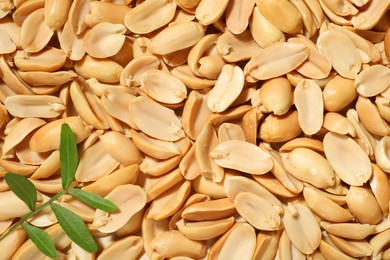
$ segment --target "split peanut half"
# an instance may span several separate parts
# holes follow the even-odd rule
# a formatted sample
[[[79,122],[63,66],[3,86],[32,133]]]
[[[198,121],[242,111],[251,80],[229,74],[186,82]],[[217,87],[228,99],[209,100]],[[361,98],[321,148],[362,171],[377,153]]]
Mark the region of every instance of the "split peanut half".
[[[108,175],[119,165],[119,162],[109,154],[102,141],[98,141],[93,145],[86,150],[82,155],[75,175],[76,180],[80,182],[96,181],[98,179]]]
[[[153,31],[160,28],[172,20],[175,14],[176,8],[176,4],[174,1],[156,0],[151,0],[139,5],[131,10],[128,11],[126,15],[124,20],[126,27],[130,30],[135,33],[141,34],[145,34]]]
[[[138,129],[133,121],[131,120],[130,116],[129,103],[136,97],[128,93],[124,93],[116,88],[110,88],[103,92],[100,101],[102,106],[107,113],[113,117],[125,123],[134,129]],[[91,82],[88,83],[91,84]]]
[[[1,241],[0,244],[0,248],[4,254],[3,253],[3,257],[11,258],[18,249],[24,242],[26,239],[27,235],[25,231],[21,228],[17,229],[6,238]]]
[[[70,95],[71,99],[76,111],[77,111],[82,119],[87,123],[93,126],[98,129],[108,129],[108,123],[101,110],[100,105],[96,100],[93,94],[86,83],[81,81],[78,82],[74,81],[69,85]]]
[[[149,213],[147,214],[147,218],[150,218],[156,221],[161,220],[176,213],[181,206],[190,194],[190,187],[191,181],[184,181],[186,182],[179,183],[174,186],[165,192],[163,193],[152,202],[149,209]]]
[[[285,212],[284,217],[284,221],[285,229],[292,243],[303,253],[309,254],[313,252],[319,245],[321,241],[321,233],[320,228],[313,214],[308,208],[300,204],[289,204]]]
[[[268,231],[277,230],[280,228],[281,220],[279,215],[277,211],[271,203],[261,197],[251,193],[247,192],[241,192],[235,197],[234,202],[238,213],[254,227],[257,229],[262,230]]]
[[[117,4],[113,2],[105,1],[92,1],[90,4],[90,12],[85,17],[85,22],[87,26],[91,28],[98,24],[103,22],[107,22],[115,24],[123,24],[127,12],[131,10],[129,6],[121,4]],[[112,12],[107,12],[108,9]]]
[[[238,140],[231,140],[219,144],[215,148],[210,154],[210,155],[219,166],[227,168],[232,169],[238,170],[243,172],[257,175],[258,174],[263,174],[267,172],[272,168],[273,164],[271,159],[269,155],[263,151],[258,147],[250,143],[244,141]]]
[[[144,188],[147,194],[148,201],[152,201],[160,195],[167,191],[174,186],[179,183],[183,180],[182,176],[180,174],[179,170],[175,170],[161,176],[149,177],[148,175],[145,179],[145,183]]]
[[[78,35],[85,31],[87,27],[87,25],[85,22],[85,18],[89,12],[90,10],[90,6],[91,0],[84,1],[76,0],[71,5],[68,16],[68,20],[70,25],[73,32]]]
[[[355,217],[360,222],[364,224],[377,224],[382,217],[382,213],[377,201],[372,193],[369,189],[364,187],[352,186],[349,190],[347,194],[347,205],[351,212]]]
[[[198,137],[194,145],[194,150],[197,166],[202,175],[207,178],[211,179],[215,182],[221,182],[223,178],[224,174],[224,168],[219,165],[213,158],[212,153],[216,148],[219,144],[219,141],[215,131],[211,123],[207,123],[203,128]]]
[[[155,54],[162,55],[167,54],[187,48],[192,46],[196,44],[204,35],[203,27],[197,23],[190,21],[183,23],[179,24],[175,24],[166,28],[159,33],[152,41],[150,45],[151,51]]]
[[[8,134],[4,140],[4,143],[2,149],[2,157],[5,158],[9,157],[13,157],[12,150],[16,148],[14,147],[19,144],[25,137],[33,131],[46,123],[44,120],[37,118],[31,117],[33,118],[27,118],[23,119],[17,123],[13,126],[12,131]]]
[[[158,70],[148,70],[142,74],[140,82],[142,87],[148,95],[157,101],[168,104],[175,104],[179,103],[184,100],[187,96],[187,90],[185,86],[181,81],[165,72]]]
[[[284,33],[271,22],[260,12],[258,6],[253,9],[252,15],[249,26],[250,26],[250,31],[253,38],[256,43],[262,48],[266,48],[277,42],[285,42],[285,37]]]
[[[53,1],[46,0],[48,1],[45,1],[44,14],[44,19],[46,23],[51,29],[55,30],[59,30],[63,26],[67,19],[67,15],[72,3],[73,2],[69,0],[61,1],[57,0]]]
[[[207,101],[208,95],[201,93],[197,91],[191,91],[183,108],[182,119],[183,129],[189,138],[195,140],[199,135],[212,112],[210,110],[207,105]]]
[[[240,225],[233,229],[224,242],[220,251],[217,258],[226,259],[234,259],[238,258],[245,259],[252,259],[254,252],[256,244],[256,237],[255,230],[249,224],[245,223]],[[238,250],[234,250],[235,247]]]
[[[52,72],[57,70],[64,66],[66,60],[66,56],[64,52],[60,49],[55,48],[51,47],[47,47],[39,52],[35,53],[28,53],[25,51],[17,51],[14,57],[15,66],[21,70],[28,71],[41,71]]]
[[[0,221],[3,221],[17,217],[21,217],[29,212],[27,205],[23,203],[23,201],[18,198],[12,191],[4,191],[0,193],[0,199],[2,208],[7,208],[12,210],[3,211],[0,215]]]
[[[130,116],[132,120],[137,126],[140,130],[149,135],[158,139],[169,141],[175,141],[184,137],[184,133],[182,129],[182,123],[177,117],[171,109],[162,106],[155,102],[144,97],[140,96],[132,100],[130,104]],[[150,118],[148,121],[142,120],[146,117]]]
[[[298,179],[309,183],[317,187],[322,188],[332,186],[335,182],[335,178],[333,170],[331,164],[323,157],[318,153],[306,148],[297,148],[292,151],[288,153],[282,155],[283,163],[287,171],[293,175]]]
[[[245,65],[244,71],[246,78],[249,82],[268,79],[286,74],[286,73],[290,72],[296,68],[306,60],[309,54],[309,52],[306,46],[302,44],[290,43],[275,43],[268,47],[261,52],[257,55],[252,57],[250,61]]]
[[[338,113],[333,112],[329,112],[324,115],[324,118],[323,127],[327,129],[328,131],[333,132],[344,135],[349,135],[353,137],[357,136],[356,135],[356,131],[353,125],[347,118],[343,116]]]
[[[0,29],[0,37],[1,41],[0,48],[0,54],[12,53],[16,50],[16,46],[12,41],[9,35],[4,31]]]
[[[25,21],[23,22],[21,30],[21,36],[20,40],[22,46],[25,51],[34,53],[39,51],[43,49],[50,40],[54,33],[54,31],[45,23],[44,18],[44,9],[40,8],[28,15]]]
[[[57,31],[58,41],[59,39],[61,49],[63,50],[67,57],[74,61],[77,61],[82,59],[85,53],[85,50],[83,46],[83,42],[82,37],[78,35],[74,32],[71,24],[69,20],[67,21],[66,21],[62,29],[62,30]]]
[[[353,218],[352,214],[345,209],[338,205],[330,199],[324,195],[314,189],[309,187],[304,187],[303,193],[305,200],[308,204],[311,209],[322,218],[329,221],[336,222],[347,222],[352,220]]]
[[[260,127],[259,136],[263,141],[271,143],[278,142],[285,142],[295,138],[300,135],[302,131],[298,119],[298,114],[296,110],[291,110],[281,116],[277,116],[272,114],[268,115],[263,122]]]
[[[108,259],[119,258],[125,255],[131,258],[136,258],[141,254],[143,247],[143,242],[141,237],[135,236],[129,236],[127,237],[122,239],[114,242],[104,249],[99,257],[101,259]]]
[[[309,81],[303,80],[296,87],[294,93],[294,102],[298,112],[298,118],[299,124],[302,130],[305,134],[310,135],[314,134],[318,132],[322,126],[323,122],[323,101],[322,92],[319,86],[313,81]]]
[[[276,183],[280,183],[284,190],[289,191],[292,193],[298,193],[302,191],[303,187],[303,183],[288,172],[285,167],[282,158],[281,154],[274,150],[266,144],[263,143],[259,145],[262,149],[270,154],[273,162],[273,168],[271,169],[271,173],[276,177],[277,181]],[[256,181],[256,177],[260,177],[258,176],[253,176]]]
[[[235,212],[235,206],[227,197],[222,199],[210,200],[196,203],[185,208],[181,215],[182,218],[186,220],[198,221],[209,220],[216,220],[232,216]]]
[[[138,186],[129,184],[118,186],[111,191],[105,198],[111,200],[120,210],[112,213],[108,213],[98,209],[96,211],[93,224],[99,231],[105,233],[109,233],[113,232],[117,230],[125,224],[133,215],[139,211],[145,206],[146,202],[146,194],[144,190]]]
[[[158,159],[167,159],[173,156],[180,154],[179,148],[172,142],[152,138],[141,132],[136,132],[138,131],[131,130],[132,139],[136,147],[141,151],[148,155]],[[140,157],[142,155],[138,152]]]
[[[256,4],[260,12],[277,27],[283,32],[292,34],[300,32],[302,27],[302,16],[293,4],[288,1],[283,0],[281,1],[263,0],[265,1],[256,1]]]
[[[218,129],[218,137],[220,142],[222,142],[230,140],[238,140],[245,141],[245,135],[244,131],[240,126],[230,123],[222,123]]]
[[[60,131],[62,123],[68,123],[75,135],[76,141],[78,143],[82,141],[88,137],[91,132],[91,127],[84,124],[80,118],[76,117],[67,117],[67,118],[55,120],[43,126],[36,131],[33,135],[30,140],[30,148],[35,151],[40,152],[44,152],[59,149],[60,141]],[[45,142],[41,142],[44,135]]]
[[[242,60],[249,60],[253,56],[259,53],[262,49],[255,41],[252,36],[250,32],[246,30],[240,34],[236,35],[229,31],[231,30],[226,30],[223,34],[218,37],[216,45],[218,51],[226,61],[231,62],[236,62]]]
[[[320,35],[317,42],[318,49],[330,60],[333,67],[341,76],[352,79],[356,78],[361,68],[361,58],[359,53],[357,49],[351,40],[347,36],[340,32],[333,30],[329,30]]]
[[[184,256],[192,258],[203,258],[206,254],[206,244],[202,241],[195,241],[190,239],[186,237],[179,231],[175,230],[171,230],[155,236],[151,242],[151,247],[153,251],[153,256],[157,258],[171,258],[179,256]]]
[[[207,100],[207,104],[209,108],[212,112],[222,112],[226,110],[238,97],[242,90],[244,86],[244,74],[241,68],[237,66],[225,65],[222,70],[213,89],[209,93]]]
[[[322,79],[328,76],[330,72],[332,67],[330,61],[318,51],[317,47],[309,40],[305,37],[298,35],[298,37],[288,39],[288,42],[304,44],[309,50],[309,54],[308,59],[301,64],[296,70],[298,72],[305,76],[306,76],[312,79]]]
[[[177,222],[176,224],[180,232],[184,234],[187,237],[194,240],[207,240],[218,236],[226,232],[234,223],[234,217],[223,219],[210,221],[188,222],[183,219]]]
[[[351,185],[361,186],[371,177],[372,171],[369,158],[368,157],[357,143],[350,138],[346,136],[330,132],[325,136],[324,141],[324,150],[326,157],[336,173],[343,181]],[[350,157],[352,153],[354,156]]]
[[[133,141],[124,135],[118,132],[111,131],[99,136],[99,138],[107,152],[116,160],[126,167],[134,164],[138,164],[142,162],[143,156],[141,152],[137,148]],[[121,146],[121,151],[118,151],[117,147]]]
[[[388,132],[386,121],[382,119],[376,106],[369,99],[362,96],[359,96],[355,107],[359,117],[361,123],[369,133],[380,136],[386,136]]]
[[[262,105],[268,111],[272,112],[276,115],[282,115],[288,112],[293,102],[293,91],[291,83],[287,79],[283,77],[277,77],[266,81],[265,80],[260,89],[259,95]]]
[[[329,81],[326,85],[323,91],[324,101],[324,108],[330,112],[335,112],[339,111],[344,108],[354,100],[357,96],[357,92],[354,86],[354,81],[350,79],[344,78],[339,75],[337,75]]]
[[[375,231],[375,227],[376,226],[367,224],[345,223],[337,223],[321,222],[321,225],[328,233],[336,235],[336,236],[343,237],[351,239],[363,239],[374,232]]]
[[[125,26],[121,24],[115,24],[104,22],[102,22],[93,27],[83,38],[85,51],[90,55],[95,58],[103,58],[110,57],[114,55],[119,52],[125,42],[125,38],[124,34],[126,30]],[[108,44],[111,48],[106,48]]]
[[[367,241],[363,240],[359,240],[355,241],[351,240],[347,240],[343,238],[340,238],[331,234],[327,234],[332,242],[342,251],[350,256],[355,257],[361,257],[370,256],[374,253],[373,252],[372,248]]]
[[[51,118],[56,117],[65,109],[64,105],[60,99],[54,96],[48,95],[29,95],[19,96],[15,95],[7,98],[4,102],[6,109],[13,115],[19,117],[25,118],[32,117]]]
[[[267,200],[274,206],[282,206],[281,202],[271,193],[258,183],[248,178],[240,176],[235,176],[237,177],[232,177],[225,181],[225,191],[228,198],[233,202],[238,194],[242,192],[248,192],[256,195]]]
[[[229,2],[228,0],[213,1],[211,0],[202,0],[196,8],[195,15],[198,20],[204,25],[209,25],[217,21],[223,14]]]
[[[252,12],[252,10],[255,4],[255,0],[249,0],[241,1],[235,0],[233,1],[229,1],[226,11],[226,24],[230,31],[235,34],[239,34],[243,32],[246,28],[248,25],[249,19]]]
[[[74,67],[75,71],[85,79],[95,78],[99,81],[106,83],[115,83],[119,82],[120,76],[123,70],[123,67],[117,63],[107,58],[96,59],[89,55],[85,55],[85,56],[75,62]]]

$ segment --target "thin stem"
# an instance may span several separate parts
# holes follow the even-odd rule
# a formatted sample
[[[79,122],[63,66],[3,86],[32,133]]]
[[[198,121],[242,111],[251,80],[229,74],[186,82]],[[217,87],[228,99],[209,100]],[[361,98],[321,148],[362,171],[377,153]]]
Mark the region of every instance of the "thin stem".
[[[49,205],[67,192],[68,191],[65,190],[61,191],[55,195],[49,200],[38,207],[33,211],[30,212],[18,221],[5,233],[0,237],[0,241],[2,240],[24,223],[27,220],[32,217],[36,214],[41,211]]]

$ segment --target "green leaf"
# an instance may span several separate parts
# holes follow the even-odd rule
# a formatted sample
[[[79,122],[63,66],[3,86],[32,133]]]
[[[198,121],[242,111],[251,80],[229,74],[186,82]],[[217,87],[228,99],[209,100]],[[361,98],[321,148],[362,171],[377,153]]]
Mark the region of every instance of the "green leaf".
[[[23,229],[25,230],[31,240],[42,253],[51,258],[56,258],[57,254],[55,246],[51,238],[48,233],[36,227],[26,224],[22,224]]]
[[[52,203],[50,206],[54,213],[60,225],[70,239],[85,250],[91,253],[97,252],[98,248],[96,243],[91,235],[88,230],[83,220],[77,215],[71,211],[59,205]]]
[[[16,196],[20,199],[28,206],[31,211],[34,211],[36,205],[37,197],[37,192],[33,183],[25,177],[14,173],[9,172],[4,175],[4,178],[6,182],[10,189],[14,192]]]
[[[106,199],[101,196],[84,190],[73,188],[68,191],[69,193],[78,198],[84,202],[92,207],[103,210],[103,211],[110,212],[114,211],[118,209],[116,205],[112,202],[111,201]]]
[[[74,179],[78,164],[78,157],[77,144],[75,138],[71,129],[68,124],[63,123],[61,127],[60,151],[60,166],[62,182],[62,186],[65,191],[68,188]]]

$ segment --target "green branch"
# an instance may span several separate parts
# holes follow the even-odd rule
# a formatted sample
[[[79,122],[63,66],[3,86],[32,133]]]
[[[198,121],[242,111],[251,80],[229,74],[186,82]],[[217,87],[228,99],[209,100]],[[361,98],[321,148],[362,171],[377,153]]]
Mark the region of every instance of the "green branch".
[[[70,188],[72,182],[75,178],[75,174],[78,166],[78,161],[77,144],[73,133],[68,124],[61,125],[60,142],[60,166],[62,185],[63,190],[59,192],[40,206],[36,207],[37,199],[37,191],[33,183],[27,178],[18,174],[9,172],[4,175],[4,179],[12,192],[29,207],[30,212],[20,219],[0,237],[0,242],[20,226],[24,229],[31,240],[43,254],[54,259],[57,255],[54,244],[48,233],[41,229],[24,223],[32,217],[50,205],[57,219],[59,224],[70,239],[86,251],[93,253],[97,251],[98,247],[84,222],[78,215],[67,209],[53,202],[63,195],[68,193],[92,207],[109,212],[117,210],[117,207],[110,201],[98,195],[82,190],[74,188]]]
[[[20,226],[26,221],[44,209],[48,206],[53,202],[63,195],[68,191],[61,191],[55,195],[49,200],[38,207],[33,211],[29,212],[28,214],[23,217],[18,221],[5,233],[0,237],[0,241],[1,241]]]

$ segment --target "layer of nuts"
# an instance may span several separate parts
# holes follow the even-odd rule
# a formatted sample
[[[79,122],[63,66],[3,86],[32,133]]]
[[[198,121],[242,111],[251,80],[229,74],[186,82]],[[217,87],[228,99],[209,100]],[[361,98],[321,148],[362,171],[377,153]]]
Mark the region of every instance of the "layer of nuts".
[[[49,209],[29,220],[31,225],[45,229],[54,240],[60,259],[346,259],[358,258],[390,259],[390,136],[390,24],[390,0],[42,0],[1,0],[0,7],[0,235],[29,210],[10,190],[1,176],[10,171],[26,176],[34,183],[43,202],[61,190],[59,159],[60,125],[68,123],[75,134],[80,156],[75,185],[114,201],[121,211],[110,214],[89,207],[68,193],[57,200],[59,204],[75,212],[84,220],[99,245],[99,252],[94,255],[81,249],[66,236]],[[44,259],[44,255],[33,245],[21,228],[0,242],[0,259]]]

